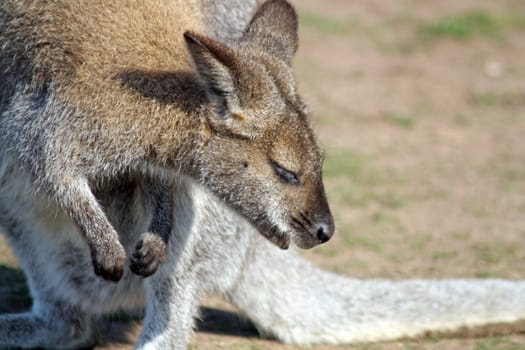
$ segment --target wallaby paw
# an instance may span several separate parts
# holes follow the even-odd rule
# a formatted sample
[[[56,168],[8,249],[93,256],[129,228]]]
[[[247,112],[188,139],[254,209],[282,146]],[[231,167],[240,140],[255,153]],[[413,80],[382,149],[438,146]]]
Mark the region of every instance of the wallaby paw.
[[[126,261],[126,253],[120,242],[112,242],[109,244],[105,244],[95,247],[93,247],[91,252],[94,269],[95,274],[102,277],[104,279],[109,281],[118,282],[122,277],[124,272]]]
[[[142,235],[142,239],[136,243],[135,250],[131,256],[130,261],[130,268],[132,272],[140,276],[147,277],[155,273],[159,265],[165,261],[167,248],[166,243],[162,238],[155,234],[149,232]]]

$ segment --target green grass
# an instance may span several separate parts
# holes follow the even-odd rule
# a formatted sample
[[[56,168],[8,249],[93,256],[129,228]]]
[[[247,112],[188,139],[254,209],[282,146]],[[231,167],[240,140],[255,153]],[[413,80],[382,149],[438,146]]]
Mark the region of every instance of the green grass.
[[[467,40],[476,37],[500,37],[504,30],[514,28],[525,28],[525,14],[513,14],[509,13],[501,14],[495,14],[480,10],[473,10],[467,12],[448,17],[429,23],[423,24],[419,31],[422,37],[427,39],[448,38],[459,40]]]
[[[232,346],[234,347],[226,346],[224,347],[227,348],[234,350],[263,350],[263,347],[260,346],[255,344],[240,344],[236,345]]]
[[[462,126],[468,126],[472,123],[473,117],[467,114],[463,113],[457,113],[454,117],[454,121],[457,125]]]
[[[521,344],[511,341],[513,340],[502,338],[490,338],[481,341],[476,344],[475,350],[525,350],[525,344]]]
[[[371,235],[369,236],[359,235],[361,236],[344,236],[345,245],[349,247],[360,247],[365,248],[368,250],[379,254],[383,252],[384,247],[379,238]]]
[[[336,201],[352,207],[363,207],[367,206],[372,199],[370,192],[358,186],[349,183],[343,187],[339,186],[332,186],[328,185],[328,197]]]
[[[392,209],[399,209],[405,206],[408,200],[408,198],[404,196],[390,192],[386,192],[384,193],[376,193],[373,197],[374,200],[379,203],[384,207]]]
[[[333,200],[352,207],[359,207],[361,208],[369,206],[372,202],[378,204],[382,207],[388,209],[399,209],[403,207],[408,203],[409,199],[408,197],[403,195],[378,189],[373,186],[349,181],[345,183],[340,182],[327,184],[328,197]]]
[[[328,178],[332,177],[347,177],[355,179],[363,174],[364,170],[372,160],[371,157],[351,149],[343,149],[341,150],[332,150],[328,151],[326,157],[323,168],[323,175]]]
[[[398,209],[404,207],[408,201],[408,197],[390,190],[388,188],[393,185],[398,186],[402,181],[401,176],[391,169],[384,167],[378,166],[374,157],[363,154],[350,149],[328,151],[325,161],[324,168],[324,177],[329,180],[326,185],[329,198],[340,203],[353,207],[365,207],[372,203],[379,204],[381,207],[389,209]]]
[[[414,126],[416,121],[414,117],[394,112],[384,112],[383,116],[386,121],[394,125],[399,126],[399,127],[408,129],[413,127]]]
[[[466,231],[454,231],[456,232],[452,232],[451,236],[455,239],[461,241],[468,241],[471,239],[472,235],[470,232]]]
[[[480,278],[484,279],[491,278],[496,278],[498,275],[495,273],[488,271],[479,271],[481,272],[476,272],[474,275],[475,278]]]
[[[327,151],[327,153],[323,168],[323,174],[326,178],[349,179],[360,185],[369,186],[376,186],[401,183],[403,180],[401,175],[392,169],[377,165],[377,159],[373,156],[362,153],[349,148],[343,149],[334,149]]]
[[[421,345],[417,343],[409,342],[405,343],[404,342],[403,346],[405,350],[419,350],[421,347]]]
[[[506,245],[486,244],[481,244],[473,248],[473,250],[479,260],[487,264],[492,265],[509,262],[517,259],[518,253],[518,248],[515,246]]]
[[[472,104],[477,107],[518,107],[521,109],[525,104],[525,94],[521,91],[487,91],[473,94],[472,99]]]
[[[487,107],[491,107],[496,106],[501,104],[501,98],[498,94],[491,92],[488,92],[484,93],[478,94],[473,97],[473,101],[475,105]]]
[[[374,212],[371,216],[371,221],[376,224],[389,224],[393,223],[398,224],[399,222],[398,218],[390,214],[382,212]]]
[[[457,252],[453,251],[434,251],[436,252],[432,252],[431,257],[433,261],[447,261],[452,258],[456,257],[458,255]]]
[[[324,245],[326,246],[321,246],[317,249],[315,250],[315,254],[317,254],[323,256],[327,258],[332,258],[337,256],[340,252],[340,250],[336,249],[335,248],[335,247],[328,245],[329,246]]]
[[[323,78],[327,73],[326,67],[320,63],[310,57],[298,57],[295,63],[295,68],[297,75],[300,79],[298,83],[305,86],[309,88],[316,87],[319,80]],[[322,122],[326,114],[320,115],[316,113],[313,117],[317,120]]]
[[[308,12],[304,12],[300,14],[300,22],[303,27],[313,29],[317,31],[322,34],[329,35],[339,35],[347,33],[350,29],[352,25],[352,21],[344,21],[337,19],[329,17],[319,15],[315,13]]]
[[[525,169],[524,169],[520,167],[502,167],[497,165],[499,164],[494,164],[494,169],[493,171],[495,175],[502,179],[509,181],[516,182],[520,181],[525,181]]]
[[[218,348],[218,349],[239,350],[266,350],[267,348],[268,347],[264,347],[257,344],[247,344],[249,343],[243,344],[230,344],[225,342],[224,344],[217,344]],[[192,349],[191,346],[190,349]]]
[[[480,11],[475,11],[466,13],[442,19],[425,25],[420,29],[423,36],[430,38],[447,37],[457,39],[469,39],[475,36],[483,35],[484,36],[488,35],[493,36],[499,32],[500,28],[494,16],[488,13]]]
[[[411,240],[407,242],[407,244],[408,248],[412,251],[421,251],[426,250],[429,245],[431,242],[431,236],[428,234],[421,232],[416,235],[413,236]]]
[[[360,216],[354,219],[350,222],[340,222],[338,228],[338,233],[342,238],[343,243],[345,248],[352,249],[358,247],[379,254],[385,254],[385,245],[388,245],[387,237],[393,232],[402,232],[403,228],[398,217],[391,213],[386,211],[376,211],[370,214]]]

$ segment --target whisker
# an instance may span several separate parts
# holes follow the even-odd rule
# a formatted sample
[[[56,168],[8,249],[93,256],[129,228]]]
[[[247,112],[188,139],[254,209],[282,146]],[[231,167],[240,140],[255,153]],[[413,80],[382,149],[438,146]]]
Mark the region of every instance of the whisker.
[[[291,227],[299,231],[302,231],[302,228],[297,225],[298,224],[292,223],[291,222]]]
[[[314,225],[313,224],[313,222],[302,212],[301,211],[300,215],[303,220],[310,226]]]
[[[301,228],[301,229],[306,230],[306,228],[303,222],[292,216],[291,219],[292,222],[290,223],[294,224],[294,223]]]

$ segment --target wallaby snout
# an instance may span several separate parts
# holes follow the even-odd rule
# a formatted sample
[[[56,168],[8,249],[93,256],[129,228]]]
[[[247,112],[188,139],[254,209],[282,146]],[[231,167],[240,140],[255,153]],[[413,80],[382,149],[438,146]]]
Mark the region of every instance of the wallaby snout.
[[[314,217],[314,222],[310,230],[310,233],[314,240],[316,240],[315,245],[322,244],[327,242],[331,239],[334,234],[335,230],[335,223],[329,208],[327,204],[323,209],[323,214]]]
[[[299,248],[306,249],[312,248],[317,245],[325,243],[331,239],[335,231],[335,225],[334,220],[324,193],[324,189],[321,187],[320,191],[313,201],[314,204],[309,206],[309,210],[300,211],[298,215],[292,215],[291,218],[290,225],[295,231],[292,235],[292,240]]]
[[[310,219],[306,217],[302,217],[302,219],[293,219],[292,227],[296,228],[296,231],[292,236],[293,241],[299,248],[306,249],[310,249],[317,245],[325,243],[331,239],[335,231],[335,227],[333,219],[331,215],[329,215],[321,221],[314,222]]]
[[[331,239],[333,235],[335,230],[334,227],[333,220],[331,217],[329,222],[323,222],[319,224],[318,223],[316,234],[320,244],[324,243]]]
[[[323,186],[321,184],[321,188],[319,191],[317,205],[315,211],[316,214],[313,217],[314,224],[312,228],[314,238],[317,238],[318,244],[322,244],[330,240],[333,235],[335,231],[335,225],[334,221],[326,196]]]

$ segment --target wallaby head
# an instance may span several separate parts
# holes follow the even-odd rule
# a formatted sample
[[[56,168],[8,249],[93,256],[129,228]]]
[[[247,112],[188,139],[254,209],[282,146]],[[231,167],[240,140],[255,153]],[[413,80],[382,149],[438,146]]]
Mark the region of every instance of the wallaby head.
[[[297,93],[291,63],[298,46],[298,29],[296,12],[290,4],[283,0],[270,0],[263,4],[254,16],[244,34],[232,47],[192,32],[185,33],[186,42],[198,72],[205,85],[209,99],[214,111],[206,119],[204,143],[196,159],[199,180],[229,203],[253,223],[261,233],[282,248],[287,248],[291,238],[296,245],[302,248],[310,248],[329,239],[334,231],[334,223],[327,201],[322,180],[322,169],[323,155],[316,141],[305,107]]]

